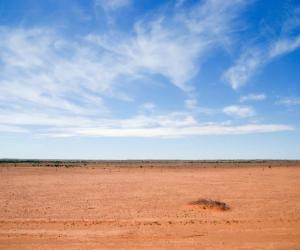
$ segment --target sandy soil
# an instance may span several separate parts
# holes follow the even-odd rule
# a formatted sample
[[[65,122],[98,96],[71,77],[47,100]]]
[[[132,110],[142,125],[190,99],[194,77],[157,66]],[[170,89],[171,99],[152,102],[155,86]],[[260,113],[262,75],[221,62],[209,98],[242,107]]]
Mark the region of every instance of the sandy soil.
[[[0,249],[205,249],[300,249],[300,166],[279,166],[273,167],[263,166],[223,167],[221,163],[216,167],[144,167],[92,166],[67,168],[63,167],[32,167],[28,164],[17,166],[0,166]],[[231,208],[223,211],[195,205],[198,199],[212,199],[226,203]]]

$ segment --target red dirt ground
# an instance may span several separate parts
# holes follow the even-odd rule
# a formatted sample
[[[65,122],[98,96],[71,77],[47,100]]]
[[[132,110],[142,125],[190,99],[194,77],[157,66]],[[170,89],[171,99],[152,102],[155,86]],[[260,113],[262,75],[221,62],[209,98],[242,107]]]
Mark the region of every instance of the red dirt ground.
[[[4,165],[0,166],[0,249],[282,249],[300,249],[300,166],[278,166],[270,168],[266,166],[222,167],[221,163],[215,167],[170,167],[159,166],[153,167],[127,166],[93,166],[64,168],[44,167],[33,167],[28,164],[7,167]],[[210,199],[226,203],[231,209],[224,211],[207,209],[189,204],[200,199]]]

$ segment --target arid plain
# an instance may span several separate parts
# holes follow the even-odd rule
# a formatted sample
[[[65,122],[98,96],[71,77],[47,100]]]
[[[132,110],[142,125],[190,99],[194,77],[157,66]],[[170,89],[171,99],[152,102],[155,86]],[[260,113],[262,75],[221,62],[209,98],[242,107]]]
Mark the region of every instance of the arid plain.
[[[89,161],[87,162],[30,162],[4,163],[0,164],[0,249],[281,249],[300,249],[300,161],[222,161],[218,162],[182,161]],[[219,209],[212,205],[205,206],[196,202],[200,199],[214,200],[225,203],[227,209]]]

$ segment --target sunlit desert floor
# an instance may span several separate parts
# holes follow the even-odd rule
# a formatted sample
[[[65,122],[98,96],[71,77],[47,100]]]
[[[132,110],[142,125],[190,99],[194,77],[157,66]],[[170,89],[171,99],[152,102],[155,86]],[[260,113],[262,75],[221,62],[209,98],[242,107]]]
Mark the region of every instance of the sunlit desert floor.
[[[33,167],[29,164],[10,166],[0,165],[0,249],[279,249],[300,249],[300,165],[282,166],[245,164],[241,167],[233,166],[224,166],[220,163],[209,167],[185,166],[144,166],[137,164],[130,166],[116,166],[112,164],[107,166],[88,165],[83,167],[51,167],[37,166]],[[224,211],[190,203],[199,199],[210,199],[226,203],[230,209]]]

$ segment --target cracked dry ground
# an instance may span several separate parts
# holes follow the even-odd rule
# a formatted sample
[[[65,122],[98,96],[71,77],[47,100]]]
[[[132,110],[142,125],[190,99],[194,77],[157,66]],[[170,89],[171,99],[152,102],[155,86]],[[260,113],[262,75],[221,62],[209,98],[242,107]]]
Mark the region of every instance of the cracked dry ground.
[[[9,167],[0,167],[0,249],[174,249],[300,249],[300,168],[296,166],[283,167],[224,167],[220,164],[217,168],[171,167],[140,168],[136,167],[87,167],[61,168],[21,166]],[[202,198],[226,202],[230,207],[229,211],[217,211],[189,205],[193,201]]]

